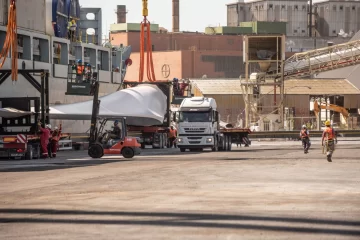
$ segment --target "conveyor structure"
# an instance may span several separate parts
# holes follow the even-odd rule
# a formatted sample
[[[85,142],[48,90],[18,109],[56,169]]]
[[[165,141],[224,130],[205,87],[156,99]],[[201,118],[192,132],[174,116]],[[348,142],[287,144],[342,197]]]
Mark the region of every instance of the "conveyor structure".
[[[346,67],[351,65],[355,65],[360,63],[360,40],[344,43],[305,52],[297,53],[292,56],[285,61],[284,66],[284,79],[306,77],[323,72],[335,69]]]

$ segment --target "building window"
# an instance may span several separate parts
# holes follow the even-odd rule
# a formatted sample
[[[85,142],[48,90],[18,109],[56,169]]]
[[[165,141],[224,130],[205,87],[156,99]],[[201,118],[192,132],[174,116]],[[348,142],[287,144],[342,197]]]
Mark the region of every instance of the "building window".
[[[332,34],[336,34],[336,30],[331,31],[334,33]]]
[[[240,10],[241,11],[243,11],[243,7],[241,5]]]
[[[264,122],[264,131],[270,131],[270,121],[268,120],[264,120],[263,124]]]
[[[281,9],[285,9],[285,5],[281,5]]]
[[[269,4],[269,9],[272,9],[273,8],[273,4]]]
[[[305,30],[302,30],[302,33],[305,33]]]
[[[296,10],[298,10],[298,5],[295,5],[294,8]]]
[[[341,6],[338,8],[342,11],[343,10],[343,6]]]
[[[302,10],[306,10],[306,5],[303,5],[302,8]]]
[[[295,28],[294,33],[297,33],[297,30]]]
[[[355,10],[355,6],[352,6],[352,10]]]

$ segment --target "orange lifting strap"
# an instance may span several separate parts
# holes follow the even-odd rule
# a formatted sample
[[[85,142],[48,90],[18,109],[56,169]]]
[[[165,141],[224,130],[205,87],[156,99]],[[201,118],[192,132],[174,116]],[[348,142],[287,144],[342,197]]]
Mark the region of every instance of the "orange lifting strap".
[[[146,63],[147,77],[150,82],[152,82],[156,81],[155,76],[153,60],[152,55],[152,47],[151,40],[150,23],[146,17],[148,15],[147,4],[147,0],[143,0],[143,13],[144,19],[140,24],[141,29],[140,36],[140,61],[139,78],[139,82],[143,82],[144,74],[145,49],[145,44],[146,46]],[[146,36],[145,35],[145,30],[146,32]],[[146,40],[145,42],[145,36]]]
[[[0,59],[2,59],[1,63],[0,64],[0,68],[2,68],[4,64],[8,54],[11,48],[12,72],[12,81],[17,81],[18,71],[18,67],[17,38],[17,33],[16,12],[16,7],[15,0],[12,0],[10,4],[8,17],[8,21],[6,38],[4,44],[4,45],[0,54]]]

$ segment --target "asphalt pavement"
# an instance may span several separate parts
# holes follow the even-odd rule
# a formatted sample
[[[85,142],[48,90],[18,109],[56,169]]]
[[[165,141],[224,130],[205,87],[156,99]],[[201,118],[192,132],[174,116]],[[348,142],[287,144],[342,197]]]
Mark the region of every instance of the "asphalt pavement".
[[[60,152],[57,159],[22,161],[0,161],[0,239],[216,239],[360,239],[360,142],[356,140],[339,141],[331,163],[327,162],[318,140],[314,139],[309,154],[303,154],[300,141],[253,141],[251,147],[238,147],[234,144],[232,152],[213,152],[209,151],[180,153],[179,149],[144,150],[141,155],[129,160],[118,156],[106,156],[101,159],[90,159],[85,151]]]

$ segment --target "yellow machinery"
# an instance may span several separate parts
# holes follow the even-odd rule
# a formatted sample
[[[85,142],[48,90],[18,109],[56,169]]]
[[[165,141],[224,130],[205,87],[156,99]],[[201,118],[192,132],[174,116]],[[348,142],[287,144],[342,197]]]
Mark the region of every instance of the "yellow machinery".
[[[319,117],[320,108],[321,109],[326,109],[341,113],[347,125],[347,121],[349,116],[349,112],[343,107],[337,105],[331,104],[321,104],[320,106],[316,100],[314,102],[314,112],[317,118]]]

